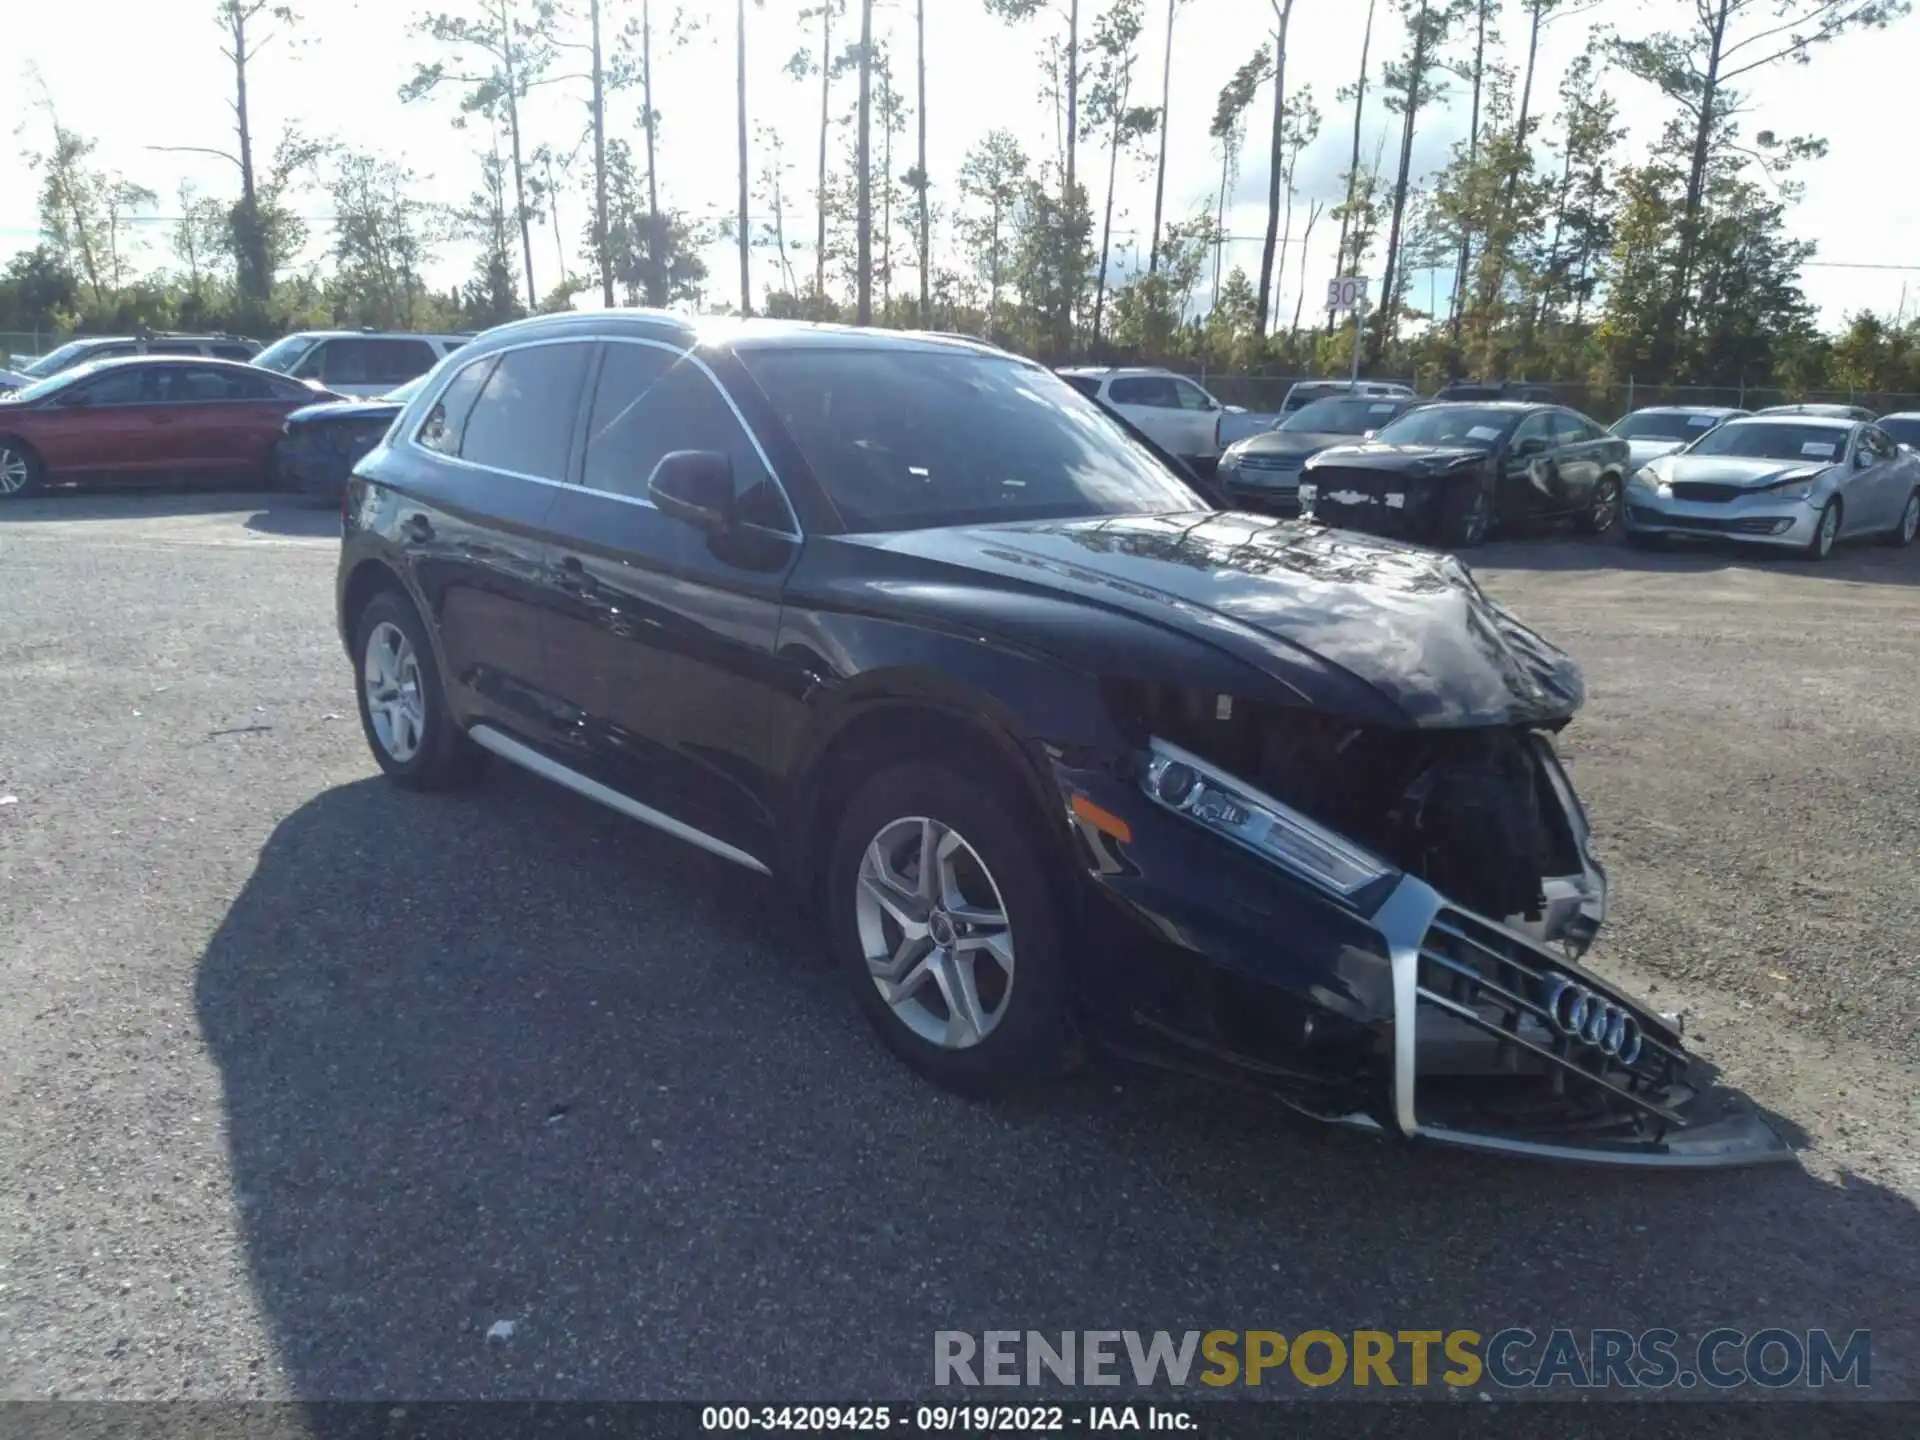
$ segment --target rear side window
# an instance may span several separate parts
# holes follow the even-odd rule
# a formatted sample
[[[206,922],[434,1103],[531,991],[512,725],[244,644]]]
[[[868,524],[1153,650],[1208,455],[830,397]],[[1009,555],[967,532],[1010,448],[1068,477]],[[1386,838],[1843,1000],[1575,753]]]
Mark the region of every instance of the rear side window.
[[[430,344],[423,340],[405,339],[381,339],[358,342],[368,347],[367,370],[367,383],[397,385],[417,377],[432,368],[437,358]]]
[[[1113,404],[1158,408],[1180,408],[1180,398],[1171,377],[1147,376],[1115,379],[1109,386],[1109,396]]]
[[[784,531],[792,527],[785,503],[744,429],[710,377],[692,360],[649,346],[610,342],[600,372],[589,425],[583,482],[588,488],[636,498],[646,498],[649,479],[663,455],[680,450],[709,450],[727,454],[732,462],[739,518],[761,526]]]
[[[476,399],[494,364],[494,357],[486,357],[467,365],[455,375],[422,423],[416,437],[417,444],[446,455],[459,456],[466,422]]]
[[[486,380],[468,416],[459,449],[460,457],[473,463],[528,477],[564,481],[572,435],[591,345],[581,342],[534,346],[504,353]]]
[[[215,357],[243,361],[249,360],[254,353],[252,347],[242,343],[216,342],[209,347]]]
[[[1552,442],[1560,446],[1582,444],[1593,438],[1586,423],[1576,414],[1566,411],[1557,411],[1551,416]]]
[[[1098,378],[1081,375],[1064,375],[1059,378],[1064,380],[1078,392],[1090,399],[1098,399],[1100,384]]]

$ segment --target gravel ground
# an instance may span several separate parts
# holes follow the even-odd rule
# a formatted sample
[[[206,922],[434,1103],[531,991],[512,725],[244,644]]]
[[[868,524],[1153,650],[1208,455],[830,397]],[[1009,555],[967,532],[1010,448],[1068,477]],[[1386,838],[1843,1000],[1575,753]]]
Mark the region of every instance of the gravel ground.
[[[1830,567],[1636,554],[1562,539],[1491,546],[1479,560],[1487,585],[1585,662],[1592,700],[1565,743],[1616,881],[1617,910],[1595,961],[1689,1021],[1713,1059],[1806,1145],[1802,1166],[1698,1176],[1582,1171],[1404,1150],[1298,1126],[1255,1097],[1097,1066],[1041,1100],[987,1108],[934,1093],[886,1058],[773,891],[730,867],[512,772],[457,797],[411,797],[374,777],[330,619],[333,518],[230,497],[56,498],[11,506],[0,524],[8,613],[0,644],[0,1176],[0,1396],[866,1398],[926,1393],[934,1329],[1671,1326],[1874,1328],[1874,1391],[1920,1398],[1916,1009],[1920,1006],[1920,922],[1911,764],[1920,730],[1920,553],[1846,552]]]

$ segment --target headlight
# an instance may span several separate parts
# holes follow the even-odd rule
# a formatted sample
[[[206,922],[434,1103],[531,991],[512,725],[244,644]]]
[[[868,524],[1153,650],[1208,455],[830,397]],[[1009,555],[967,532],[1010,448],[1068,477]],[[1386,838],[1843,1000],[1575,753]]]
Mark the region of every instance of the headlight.
[[[1641,486],[1663,496],[1670,495],[1670,485],[1648,465],[1638,470],[1631,478],[1631,483]]]
[[[1791,481],[1778,487],[1771,487],[1763,493],[1774,499],[1793,501],[1802,501],[1807,499],[1818,489],[1821,482],[1820,476]]]
[[[1212,767],[1198,757],[1156,737],[1151,742],[1151,759],[1142,777],[1142,788],[1153,801],[1345,898],[1393,872],[1385,862],[1278,801]]]

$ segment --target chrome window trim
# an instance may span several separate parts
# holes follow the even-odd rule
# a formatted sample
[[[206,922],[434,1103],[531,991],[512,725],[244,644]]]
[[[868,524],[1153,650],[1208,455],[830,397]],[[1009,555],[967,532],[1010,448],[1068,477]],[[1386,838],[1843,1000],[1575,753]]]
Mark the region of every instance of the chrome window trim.
[[[457,376],[468,368],[518,351],[564,344],[624,344],[659,350],[692,362],[724,401],[778,491],[792,523],[791,530],[778,530],[749,521],[740,522],[748,528],[800,542],[806,538],[790,493],[760,439],[729,391],[692,345],[683,346],[659,340],[638,337],[584,334],[539,338],[486,351],[449,368],[431,390],[423,390],[413,403],[422,404],[421,419],[430,414]],[[397,442],[438,462],[554,488],[591,495],[657,512],[658,508],[646,497],[626,495],[568,481],[530,475],[449,455],[417,443],[417,424]]]

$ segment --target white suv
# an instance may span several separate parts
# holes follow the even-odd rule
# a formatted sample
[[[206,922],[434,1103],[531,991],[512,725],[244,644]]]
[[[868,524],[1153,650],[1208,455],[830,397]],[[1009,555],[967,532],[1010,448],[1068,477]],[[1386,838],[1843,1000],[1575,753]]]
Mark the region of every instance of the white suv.
[[[1192,380],[1158,368],[1073,367],[1057,372],[1074,388],[1114,409],[1165,450],[1185,461],[1216,462],[1221,452],[1221,427],[1226,408]]]
[[[394,333],[363,331],[321,331],[290,334],[254,357],[253,364],[299,379],[314,379],[336,394],[354,396],[382,396],[431,370],[443,357],[468,342],[470,335]]]

